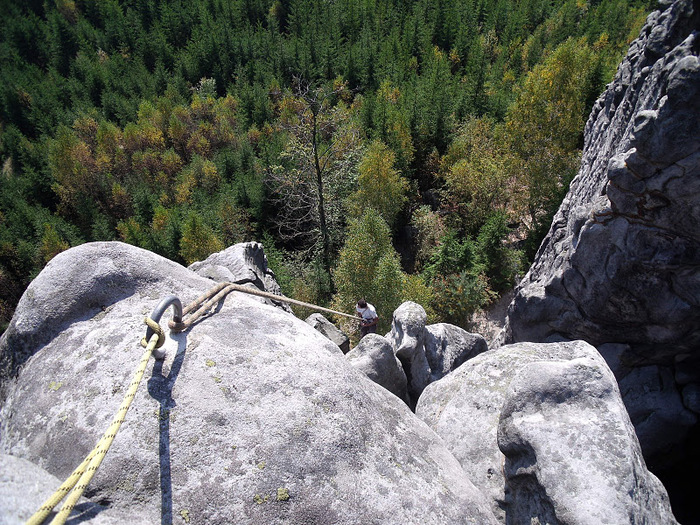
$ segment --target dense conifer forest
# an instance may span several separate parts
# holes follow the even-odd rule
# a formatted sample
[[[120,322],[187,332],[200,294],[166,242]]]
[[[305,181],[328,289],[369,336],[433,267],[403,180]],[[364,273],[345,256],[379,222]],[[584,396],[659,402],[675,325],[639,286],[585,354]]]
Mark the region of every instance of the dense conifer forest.
[[[534,254],[578,166],[586,118],[654,3],[646,0],[119,0],[4,0],[0,34],[0,327],[4,330],[26,285],[55,254],[88,241],[122,240],[187,265],[238,241],[261,240],[285,295],[348,311],[360,296],[375,304],[386,326],[396,305],[409,298],[422,304],[432,318],[468,327],[474,313],[511,287]]]

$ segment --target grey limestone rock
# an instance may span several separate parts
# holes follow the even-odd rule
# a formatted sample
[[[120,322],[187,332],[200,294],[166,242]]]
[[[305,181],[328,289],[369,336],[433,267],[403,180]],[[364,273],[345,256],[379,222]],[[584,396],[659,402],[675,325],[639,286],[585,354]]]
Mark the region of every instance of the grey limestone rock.
[[[570,339],[583,339],[597,346],[612,341],[635,345],[635,352],[650,364],[671,360],[676,353],[694,351],[700,347],[700,206],[700,69],[697,28],[700,17],[690,0],[678,0],[662,12],[653,13],[618,70],[615,80],[597,102],[587,122],[582,166],[559,210],[531,268],[522,282],[510,307],[503,342],[542,341],[556,332]]]
[[[457,368],[467,360],[489,349],[485,338],[478,334],[470,333],[456,326],[445,322],[426,326],[426,332],[424,340],[425,353],[431,372],[431,382],[440,379]]]
[[[637,439],[621,400],[613,375],[596,349],[581,341],[545,344],[519,343],[488,351],[469,360],[452,373],[428,386],[418,402],[415,413],[443,438],[472,481],[491,500],[493,511],[502,522],[510,524],[530,523],[535,517],[542,523],[674,523],[665,489],[646,468]],[[587,484],[587,480],[605,480],[599,485]],[[600,517],[609,507],[608,522]],[[558,468],[562,474],[559,478],[553,474]]]
[[[362,338],[358,346],[347,355],[353,365],[361,370],[373,380],[407,402],[410,407],[414,407],[424,388],[429,384],[445,376],[468,359],[487,350],[487,343],[481,335],[469,333],[459,327],[445,323],[426,325],[427,316],[423,307],[411,301],[402,304],[394,311],[391,331],[384,338],[372,333]],[[400,374],[395,369],[398,362]]]
[[[657,465],[668,466],[679,459],[677,453],[668,453],[676,449],[675,445],[687,438],[690,428],[698,422],[697,416],[685,402],[680,389],[674,380],[671,367],[654,365],[638,366],[625,361],[629,351],[629,345],[617,344],[604,344],[597,349],[613,371],[618,384],[627,410],[646,457],[663,457],[663,463],[657,459]]]
[[[233,245],[220,252],[212,254],[203,261],[194,262],[187,268],[198,274],[218,282],[233,282],[239,284],[249,283],[260,290],[280,295],[281,291],[273,272],[268,268],[267,261],[262,244],[255,242],[247,242]],[[282,302],[274,302],[268,299],[257,298],[262,302],[280,307],[287,311],[291,311],[289,304]]]
[[[46,472],[41,468],[29,461],[0,453],[0,522],[6,525],[21,525],[27,522],[30,518],[53,493],[62,481]],[[83,497],[79,501],[70,523],[83,522],[88,521],[95,524],[114,525],[125,522],[144,523],[137,516],[125,515],[119,515],[118,511],[94,503]],[[52,518],[55,513],[51,513],[47,519]]]
[[[650,15],[638,38],[633,42],[614,79],[596,103],[587,122],[581,166],[537,254],[534,263],[516,291],[499,343],[549,341],[553,338],[582,339],[598,347],[610,342],[627,345],[619,359],[628,367],[654,367],[635,375],[635,381],[648,381],[637,388],[621,388],[648,461],[655,464],[666,462],[697,420],[681,403],[680,391],[685,383],[695,382],[700,363],[700,159],[700,6],[691,0],[675,0]],[[659,388],[654,370],[673,370],[680,383]],[[676,418],[673,433],[667,432],[668,417],[660,417],[665,405]],[[659,402],[659,391],[665,391],[663,403]]]
[[[337,345],[345,355],[350,351],[350,341],[347,335],[345,334],[321,314],[319,313],[312,313],[305,321]]]
[[[427,315],[423,307],[416,303],[409,301],[400,305],[393,313],[391,332],[385,336],[393,346],[395,354],[401,363],[406,374],[408,385],[409,406],[414,407],[423,390],[430,382],[430,368],[426,356],[424,346],[426,331],[425,331]]]
[[[382,386],[407,403],[407,380],[400,361],[395,357],[393,348],[387,339],[379,335],[370,333],[361,339],[357,346],[347,354],[346,358],[353,367],[360,371],[373,381]]]
[[[487,503],[439,438],[410,412],[404,403],[353,368],[330,340],[291,314],[234,291],[213,312],[184,333],[167,335],[165,360],[149,362],[142,383],[114,443],[89,486],[89,498],[149,523],[168,523],[182,519],[191,523],[292,524],[335,523],[495,523]],[[54,258],[30,286],[20,302],[9,330],[0,340],[0,353],[8,364],[2,379],[5,397],[0,414],[0,447],[2,452],[30,462],[63,480],[93,447],[117,411],[142,354],[143,319],[165,294],[176,294],[186,303],[210,288],[214,282],[161,257],[121,243],[91,243],[67,251]]]
[[[55,491],[63,481],[48,473],[30,461],[4,454],[0,454],[0,523],[7,525],[23,525]],[[76,506],[75,511],[68,523],[72,524],[86,522],[96,525],[117,525],[128,523],[148,525],[149,521],[144,521],[137,513],[133,514],[124,513],[119,510],[101,505],[82,497]],[[48,516],[47,520],[53,517],[53,513]],[[60,504],[56,509],[60,509]]]
[[[524,364],[509,384],[501,412],[498,431],[498,444],[505,456],[504,471],[507,487],[506,506],[510,524],[530,525],[535,517],[541,523],[584,524],[597,525],[601,523],[647,523],[670,524],[675,523],[666,491],[659,480],[647,470],[638,441],[622,401],[613,375],[591,346],[584,355],[568,359]]]

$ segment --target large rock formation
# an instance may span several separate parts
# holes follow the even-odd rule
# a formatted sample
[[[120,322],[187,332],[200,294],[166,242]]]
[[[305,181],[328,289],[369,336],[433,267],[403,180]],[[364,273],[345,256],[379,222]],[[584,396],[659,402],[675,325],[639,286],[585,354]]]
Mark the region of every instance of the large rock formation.
[[[532,523],[567,524],[638,523],[675,524],[665,490],[656,477],[647,470],[635,433],[620,397],[614,377],[599,353],[588,344],[578,341],[567,343],[536,344],[524,343],[507,346],[478,355],[441,380],[428,385],[418,403],[415,413],[440,435],[476,485],[491,498],[493,511],[504,523],[528,525]]]
[[[468,360],[488,350],[487,342],[481,335],[467,332],[459,327],[448,323],[439,323],[426,326],[426,332],[424,340],[424,346],[431,373],[431,382],[439,380]]]
[[[383,386],[414,408],[425,387],[432,382],[440,379],[454,370],[467,360],[487,350],[487,343],[481,335],[470,333],[456,326],[445,323],[426,325],[427,315],[423,306],[408,300],[393,311],[391,331],[383,337],[375,334],[369,334],[360,340],[359,344],[345,356],[349,362],[373,381]]]
[[[92,503],[120,512],[121,522],[169,523],[175,519],[190,523],[312,524],[317,523],[496,523],[487,503],[439,437],[413,415],[403,402],[353,369],[335,344],[295,316],[242,293],[231,293],[213,314],[200,320],[188,332],[168,335],[165,360],[149,362],[145,377],[117,437],[86,493]],[[164,295],[176,294],[186,303],[210,288],[215,282],[149,252],[120,243],[91,243],[74,248],[55,257],[29,286],[1,343],[3,404],[0,413],[0,451],[31,463],[62,480],[90,451],[118,409],[143,350],[138,343],[144,332],[143,319]],[[14,521],[10,508],[0,508],[0,521]],[[3,494],[17,488],[12,481],[0,484]]]
[[[700,3],[687,0],[661,3],[661,10],[650,15],[638,39],[634,41],[615,78],[595,105],[586,126],[582,166],[561,206],[528,274],[523,280],[510,307],[502,342],[583,339],[596,346],[612,343],[624,344],[610,356],[619,362],[618,379],[629,377],[635,367],[653,367],[644,372],[635,372],[635,383],[649,378],[650,383],[623,393],[648,458],[660,465],[673,445],[683,441],[690,427],[697,423],[697,404],[691,402],[700,382],[700,167]],[[659,390],[654,384],[662,376],[668,378],[662,404],[657,396],[639,396],[641,390]],[[656,438],[668,431],[664,424],[672,412],[677,435],[662,444]]]
[[[350,351],[350,338],[320,313],[312,313],[306,320],[306,322],[338,346],[345,355]]]
[[[267,261],[262,244],[255,242],[234,244],[223,251],[212,254],[203,261],[194,262],[187,268],[198,274],[218,282],[233,282],[239,284],[250,284],[261,290],[276,294],[281,294],[281,290],[271,269],[268,268]],[[280,307],[291,313],[291,309],[287,303],[281,301],[277,302],[267,299],[257,298],[262,302]]]
[[[54,492],[63,481],[50,474],[35,464],[27,460],[4,454],[0,454],[0,522],[4,525],[24,525],[36,511]],[[69,523],[75,523],[87,521],[92,525],[121,525],[125,523],[137,525],[149,525],[148,521],[139,516],[123,512],[119,509],[111,508],[92,502],[83,497],[75,507],[75,512]]]
[[[386,389],[408,404],[407,391],[407,378],[400,362],[395,356],[393,347],[385,337],[370,333],[361,339],[358,345],[347,354],[346,358],[353,367],[360,371],[373,381]]]
[[[425,387],[432,382],[438,380],[457,368],[467,360],[487,350],[487,344],[484,338],[477,334],[472,334],[456,326],[445,323],[426,325],[427,315],[423,307],[411,301],[407,301],[399,306],[393,313],[391,330],[385,337],[391,345],[406,374],[409,406],[414,407]]]

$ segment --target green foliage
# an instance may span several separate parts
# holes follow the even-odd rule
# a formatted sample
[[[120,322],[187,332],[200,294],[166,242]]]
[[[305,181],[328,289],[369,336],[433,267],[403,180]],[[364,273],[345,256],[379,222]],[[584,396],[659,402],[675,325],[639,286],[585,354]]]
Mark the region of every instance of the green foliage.
[[[362,298],[374,305],[379,316],[379,332],[389,328],[393,311],[400,305],[403,283],[405,276],[401,270],[397,255],[392,245],[389,227],[376,210],[370,208],[359,218],[350,221],[345,244],[340,253],[333,275],[334,284],[337,291],[333,298],[334,309],[352,313],[356,302]]]
[[[527,192],[527,208],[530,220],[535,230],[541,231],[540,224],[548,224],[562,199],[577,168],[580,156],[577,148],[582,144],[583,127],[588,113],[591,94],[600,92],[599,62],[595,52],[588,44],[586,38],[576,39],[571,38],[560,45],[544,62],[529,73],[514,105],[510,108],[506,122],[507,133],[513,150],[519,159],[521,185]]]
[[[51,224],[45,224],[44,233],[41,239],[38,254],[40,261],[44,264],[46,263],[59,253],[66,250],[71,246],[63,239]]]
[[[445,276],[450,274],[457,273],[465,269],[470,269],[474,264],[474,248],[473,243],[468,237],[460,241],[459,234],[454,230],[448,230],[440,241],[439,245],[435,248],[423,273],[429,278],[434,278],[439,275]]]
[[[195,213],[190,213],[183,225],[182,234],[180,241],[180,255],[185,261],[187,265],[194,263],[192,262],[203,260],[211,254],[224,249],[224,245],[212,228],[205,223],[200,216]]]
[[[419,274],[407,275],[403,281],[403,286],[400,303],[408,301],[412,301],[423,306],[427,314],[427,323],[430,324],[440,322],[441,318],[434,309],[435,291],[425,280],[423,276]]]
[[[447,205],[453,212],[453,221],[464,231],[470,234],[476,233],[494,211],[518,213],[518,193],[515,189],[514,170],[515,160],[503,138],[493,122],[486,119],[468,119],[459,130],[443,160],[445,185],[443,195]]]
[[[415,269],[420,272],[428,262],[434,251],[446,233],[444,222],[438,213],[431,210],[429,206],[424,205],[419,207],[412,213],[411,224],[415,231]]]
[[[480,230],[475,244],[475,263],[488,278],[490,286],[495,292],[500,293],[510,289],[515,283],[515,278],[521,269],[521,252],[508,248],[505,242],[509,231],[504,214],[498,213],[491,216]]]
[[[431,305],[443,321],[467,329],[471,326],[473,314],[492,300],[496,296],[489,286],[488,281],[484,275],[468,271],[438,277],[433,280],[434,295]]]
[[[321,251],[325,277],[310,270],[299,280],[318,279],[309,295],[330,293],[329,271],[346,236],[346,198],[356,190],[358,164],[366,136],[374,142],[366,156],[367,184],[360,182],[359,204],[382,197],[375,205],[389,223],[395,224],[397,213],[430,201],[434,212],[415,216],[420,238],[416,268],[425,265],[447,223],[465,237],[477,233],[493,210],[531,226],[527,243],[534,250],[576,167],[582,121],[651,7],[647,0],[489,2],[420,0],[410,3],[380,0],[362,6],[353,0],[242,3],[237,0],[137,2],[64,0],[7,4],[0,25],[0,160],[3,172],[0,181],[0,271],[2,311],[9,313],[28,281],[56,249],[90,240],[124,239],[182,262],[217,246],[274,232],[274,239],[295,261],[299,250],[308,250],[303,269],[318,257],[318,249],[309,250],[307,242],[283,240],[278,226],[288,218],[274,196],[281,186],[263,184],[276,169],[288,178],[322,172],[327,238]],[[300,86],[324,86],[327,97],[320,106],[299,104]],[[316,138],[297,132],[318,116]],[[299,230],[315,235],[323,229],[315,219]],[[442,185],[442,208],[430,197]],[[206,239],[196,241],[190,231],[203,231]],[[397,173],[410,179],[410,193]],[[394,262],[382,266],[389,277]]]
[[[352,216],[357,217],[370,208],[376,210],[389,226],[393,227],[398,216],[402,211],[407,201],[408,184],[394,168],[395,154],[385,145],[380,141],[376,140],[370,144],[359,164],[358,190],[350,196],[348,206]]]

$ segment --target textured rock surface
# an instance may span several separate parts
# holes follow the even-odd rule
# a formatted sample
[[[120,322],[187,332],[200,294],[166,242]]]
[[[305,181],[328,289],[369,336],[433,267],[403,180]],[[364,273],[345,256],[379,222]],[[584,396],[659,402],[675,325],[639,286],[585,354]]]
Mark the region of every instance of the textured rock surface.
[[[218,282],[233,282],[239,284],[249,283],[261,290],[277,294],[281,294],[280,288],[272,271],[267,267],[267,261],[262,244],[255,242],[248,242],[233,245],[223,251],[212,254],[207,259],[193,263],[187,268],[202,276]],[[291,312],[289,305],[283,302],[275,302],[268,299],[260,298],[256,300],[269,304],[273,304]]]
[[[0,454],[0,522],[4,525],[23,525],[52,494],[63,481],[53,476],[29,461],[8,455]],[[117,525],[125,523],[144,524],[148,523],[136,514],[123,513],[116,509],[108,509],[83,497],[76,507],[74,517],[67,523],[73,523],[87,521],[95,525]]]
[[[346,358],[353,367],[360,371],[373,381],[382,386],[407,403],[407,380],[400,361],[395,357],[393,347],[386,338],[370,333],[361,339],[357,347],[347,354]]]
[[[165,361],[151,361],[124,425],[89,488],[91,501],[107,503],[150,524],[182,519],[197,523],[494,523],[488,505],[440,439],[410,412],[403,402],[356,371],[332,343],[300,319],[241,293],[230,294],[214,314],[200,321],[188,332],[168,336]],[[174,293],[186,303],[210,288],[213,282],[153,254],[121,243],[96,243],[79,246],[57,256],[32,283],[19,304],[9,331],[0,341],[0,351],[10,365],[2,381],[7,396],[0,412],[0,444],[3,452],[30,461],[62,480],[89,452],[117,410],[141,354],[142,319],[164,295]],[[13,357],[15,348],[21,352],[23,366]]]
[[[304,321],[310,325],[329,339],[339,347],[344,354],[347,354],[350,350],[350,341],[347,335],[345,334],[332,323],[319,313],[313,313]]]
[[[29,461],[11,456],[0,454],[0,509],[3,509],[3,523],[21,524],[25,523],[62,482]]]
[[[636,436],[625,410],[612,374],[602,358],[594,348],[581,341],[545,344],[521,343],[486,352],[468,361],[453,373],[426,387],[415,412],[444,439],[473,481],[492,501],[493,509],[502,522],[510,524],[550,523],[674,523],[665,489],[646,468]]]
[[[487,343],[482,335],[470,333],[456,326],[445,322],[426,326],[426,332],[424,340],[424,347],[431,373],[431,382],[440,379],[457,368],[467,360],[489,349]]]
[[[615,344],[605,344],[598,348],[616,377],[627,410],[641,444],[645,457],[657,457],[657,464],[663,467],[667,466],[679,460],[681,450],[674,446],[688,437],[689,430],[697,421],[697,415],[692,410],[692,405],[685,403],[680,387],[674,380],[672,367],[653,365],[638,367],[626,365],[620,358],[625,356],[629,351],[629,345]],[[698,383],[690,383],[691,387]]]
[[[700,68],[696,28],[700,13],[694,13],[691,1],[678,1],[664,11],[653,13],[620,67],[614,82],[597,102],[587,124],[582,165],[579,172],[508,312],[507,341],[542,340],[555,333],[597,344],[616,341],[638,344],[649,361],[663,359],[664,353],[697,348],[700,342],[700,185]]]
[[[393,313],[391,332],[385,336],[391,343],[394,349],[394,353],[401,363],[407,377],[409,406],[414,407],[423,390],[430,382],[430,368],[426,356],[424,346],[427,315],[423,307],[416,303],[409,301],[399,306]]]
[[[587,122],[582,166],[559,210],[531,268],[511,304],[501,342],[544,341],[554,337],[585,340],[596,346],[614,342],[627,345],[619,359],[628,367],[659,367],[636,373],[635,381],[646,381],[635,388],[622,388],[649,462],[663,463],[674,445],[681,442],[698,417],[677,393],[699,383],[696,371],[690,381],[670,385],[662,378],[663,401],[654,370],[672,378],[675,367],[700,370],[700,131],[700,3],[689,0],[662,3],[663,9],[650,15],[638,39],[633,42],[612,83],[597,102]],[[674,415],[674,434],[669,434],[663,412]]]

